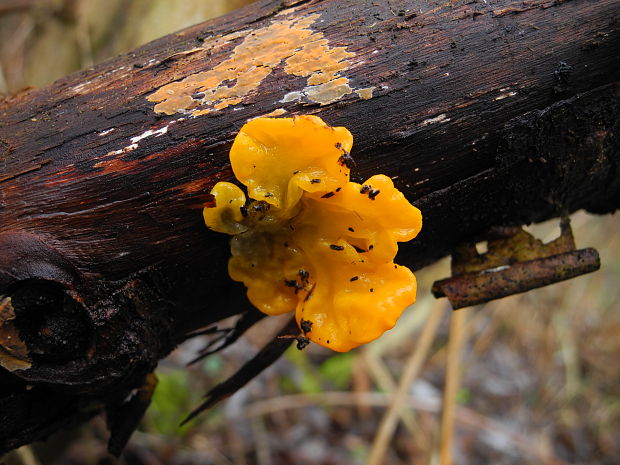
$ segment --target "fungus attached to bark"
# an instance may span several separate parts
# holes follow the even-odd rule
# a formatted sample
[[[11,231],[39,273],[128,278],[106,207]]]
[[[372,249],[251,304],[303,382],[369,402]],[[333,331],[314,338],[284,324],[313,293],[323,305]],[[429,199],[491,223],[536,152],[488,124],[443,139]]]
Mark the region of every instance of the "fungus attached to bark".
[[[342,163],[343,156],[348,157],[352,146],[352,136],[346,128],[329,126],[316,116],[300,116],[293,118],[257,118],[247,123],[237,135],[230,153],[231,165],[236,178],[247,187],[249,202],[240,188],[228,182],[218,182],[211,192],[215,198],[215,206],[204,210],[205,222],[210,229],[232,235],[229,273],[232,279],[243,282],[248,289],[248,299],[262,312],[274,315],[294,310],[305,336],[316,343],[338,351],[345,351],[375,339],[392,327],[404,309],[415,301],[416,278],[408,268],[392,263],[398,249],[397,243],[411,240],[419,233],[422,223],[421,212],[410,204],[387,176],[375,174],[362,185],[349,181],[349,163]],[[374,195],[358,195],[365,189]]]

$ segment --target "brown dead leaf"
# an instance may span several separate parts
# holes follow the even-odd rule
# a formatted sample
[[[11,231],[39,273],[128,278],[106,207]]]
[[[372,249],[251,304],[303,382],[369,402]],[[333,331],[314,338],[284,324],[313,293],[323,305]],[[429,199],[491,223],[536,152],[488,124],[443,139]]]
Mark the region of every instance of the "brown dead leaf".
[[[25,343],[20,339],[18,331],[13,322],[15,319],[15,314],[10,297],[0,296],[0,366],[12,372],[18,370],[24,370],[30,368],[32,364],[28,354],[28,349]]]

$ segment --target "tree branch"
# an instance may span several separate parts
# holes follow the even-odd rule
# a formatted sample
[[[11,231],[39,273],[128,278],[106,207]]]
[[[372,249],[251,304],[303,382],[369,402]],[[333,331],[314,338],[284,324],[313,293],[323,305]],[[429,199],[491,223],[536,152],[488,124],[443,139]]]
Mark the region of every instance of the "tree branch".
[[[0,331],[18,328],[32,366],[25,370],[0,369],[0,452],[42,437],[66,423],[80,420],[141,385],[156,363],[195,330],[249,308],[242,286],[227,276],[228,239],[205,229],[200,208],[212,201],[209,190],[217,181],[233,179],[227,154],[236,132],[249,118],[267,114],[318,114],[331,125],[344,125],[353,132],[357,179],[384,172],[422,210],[425,223],[421,237],[403,247],[398,262],[417,269],[448,253],[457,244],[486,232],[492,226],[535,222],[584,208],[597,213],[611,212],[620,205],[619,148],[619,9],[615,0],[547,0],[482,2],[413,0],[388,2],[319,0],[313,1],[261,1],[232,14],[160,39],[131,52],[38,89],[28,89],[0,103],[0,297],[9,298],[16,318],[0,326]]]

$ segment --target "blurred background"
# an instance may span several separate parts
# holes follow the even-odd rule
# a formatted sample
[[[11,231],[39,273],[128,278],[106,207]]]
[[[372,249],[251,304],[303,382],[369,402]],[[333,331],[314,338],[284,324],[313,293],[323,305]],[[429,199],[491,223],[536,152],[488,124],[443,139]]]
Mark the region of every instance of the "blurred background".
[[[180,429],[179,422],[197,405],[208,389],[232,374],[256,352],[287,319],[267,318],[235,345],[188,368],[187,364],[206,343],[201,337],[187,342],[161,363],[158,369],[159,384],[149,411],[120,461],[105,453],[107,434],[101,417],[79,428],[54,435],[47,442],[21,448],[0,459],[1,465],[101,465],[105,464],[166,465],[230,464],[239,465],[343,465],[458,464],[569,464],[612,465],[620,462],[620,214],[597,217],[578,212],[572,219],[577,246],[598,248],[603,261],[600,272],[477,307],[451,312],[445,300],[435,300],[429,292],[433,281],[450,275],[448,258],[417,273],[419,281],[418,302],[404,313],[397,326],[375,342],[346,354],[337,354],[313,345],[302,351],[291,348],[282,359],[230,399]],[[0,94],[10,94],[28,86],[39,86],[177,30],[226,13],[251,1],[243,0],[0,0]],[[527,228],[545,242],[559,235],[558,220]]]

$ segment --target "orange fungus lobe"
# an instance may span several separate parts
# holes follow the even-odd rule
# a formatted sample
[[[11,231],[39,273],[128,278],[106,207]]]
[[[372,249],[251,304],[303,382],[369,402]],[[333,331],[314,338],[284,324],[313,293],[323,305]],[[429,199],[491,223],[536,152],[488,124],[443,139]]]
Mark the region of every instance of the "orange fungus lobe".
[[[211,191],[215,198],[215,206],[204,210],[204,219],[210,229],[232,235],[229,273],[232,279],[243,282],[247,287],[249,300],[262,312],[274,315],[296,310],[296,318],[304,336],[319,344],[337,351],[346,351],[375,339],[393,326],[404,309],[415,301],[417,279],[408,268],[393,264],[399,243],[413,239],[422,228],[421,212],[410,204],[388,176],[374,175],[361,185],[350,181],[352,135],[346,128],[329,126],[316,116],[300,116],[293,118],[256,118],[247,123],[237,135],[230,152],[231,165],[236,178],[247,188],[249,202],[240,187],[226,182],[218,182]]]

